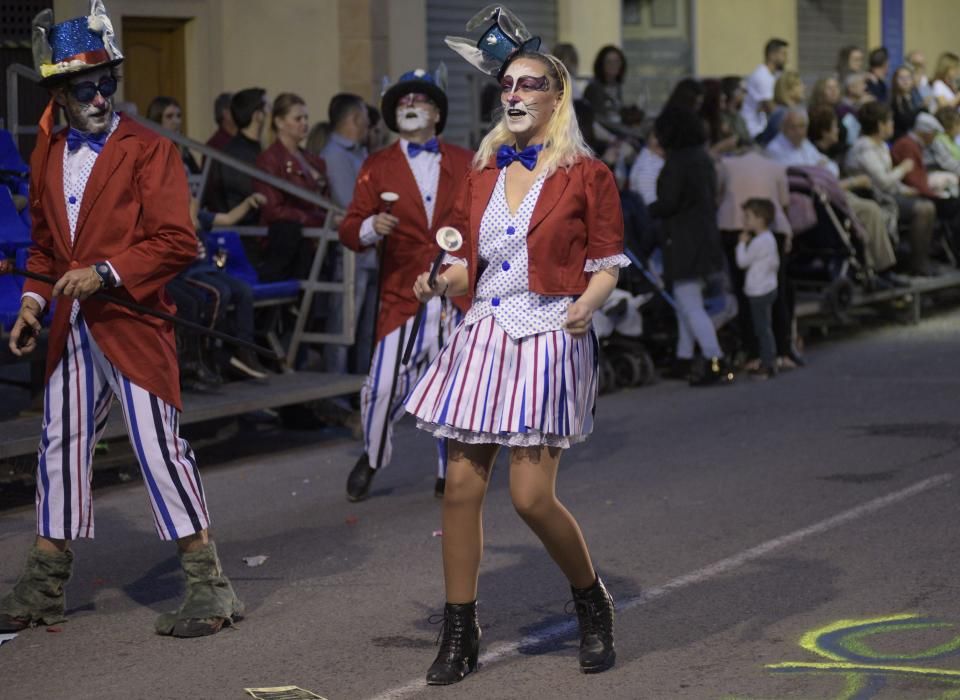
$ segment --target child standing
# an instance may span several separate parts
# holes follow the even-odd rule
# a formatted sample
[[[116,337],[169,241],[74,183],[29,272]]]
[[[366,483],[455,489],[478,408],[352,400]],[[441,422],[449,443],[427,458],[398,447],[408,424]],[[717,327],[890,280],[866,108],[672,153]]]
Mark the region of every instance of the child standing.
[[[776,375],[776,347],[772,327],[772,308],[777,296],[777,275],[780,263],[776,240],[770,229],[775,213],[774,204],[768,199],[752,198],[743,203],[744,219],[744,228],[736,248],[736,260],[739,267],[746,270],[744,292],[749,301],[754,330],[758,341],[761,364],[756,373],[759,377],[770,378]]]

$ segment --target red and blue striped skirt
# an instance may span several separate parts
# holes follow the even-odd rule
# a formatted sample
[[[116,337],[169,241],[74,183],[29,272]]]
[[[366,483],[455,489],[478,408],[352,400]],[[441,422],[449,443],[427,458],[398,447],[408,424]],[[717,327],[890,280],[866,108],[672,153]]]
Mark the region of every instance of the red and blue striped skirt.
[[[466,443],[491,443],[515,446],[545,445],[566,448],[585,439],[592,432],[598,377],[598,343],[593,331],[577,338],[562,330],[549,331],[517,340],[512,339],[490,315],[469,326],[460,325],[406,400],[405,408],[418,419],[418,427],[434,434]]]

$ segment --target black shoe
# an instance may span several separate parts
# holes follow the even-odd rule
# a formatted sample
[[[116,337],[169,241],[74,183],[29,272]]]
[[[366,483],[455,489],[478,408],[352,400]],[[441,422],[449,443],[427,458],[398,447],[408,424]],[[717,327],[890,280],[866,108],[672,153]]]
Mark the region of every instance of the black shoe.
[[[256,357],[251,351],[243,350],[239,351],[229,359],[229,365],[239,373],[247,377],[255,379],[265,379],[268,375],[267,371],[260,365]]]
[[[429,685],[448,685],[459,682],[467,675],[477,669],[481,631],[477,620],[477,602],[464,604],[446,604],[442,621],[443,627],[438,639],[440,647],[437,657],[427,672],[426,680]]]
[[[445,490],[445,478],[438,477],[436,480],[434,494],[436,498],[441,499],[443,498]]]
[[[348,499],[352,502],[356,502],[364,500],[368,497],[372,481],[376,471],[370,466],[368,458],[365,453],[358,460],[349,475],[347,483],[347,493]]]
[[[613,667],[616,657],[613,635],[614,621],[614,601],[598,576],[596,581],[590,588],[582,589],[571,588],[578,621],[580,637],[579,663],[582,673],[598,673]]]
[[[725,357],[717,358],[705,358],[701,367],[694,369],[690,376],[689,381],[689,386],[706,386],[718,384],[727,384],[733,381],[734,374]]]

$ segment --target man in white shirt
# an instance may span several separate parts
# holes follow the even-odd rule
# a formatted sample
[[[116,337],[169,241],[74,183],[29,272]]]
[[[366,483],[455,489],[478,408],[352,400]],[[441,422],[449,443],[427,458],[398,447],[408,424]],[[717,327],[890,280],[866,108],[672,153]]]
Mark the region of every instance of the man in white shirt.
[[[835,176],[839,176],[839,168],[837,164],[819,151],[807,138],[807,132],[809,120],[806,110],[802,107],[795,107],[789,109],[783,119],[780,133],[767,145],[766,152],[768,157],[784,166],[812,166],[825,168]]]
[[[751,137],[755,138],[766,129],[767,116],[773,109],[774,88],[777,78],[786,66],[788,42],[775,38],[768,41],[765,47],[764,60],[748,77],[746,83],[746,93],[741,112]]]
[[[657,200],[657,180],[665,162],[664,153],[654,133],[651,133],[647,140],[646,148],[642,150],[632,166],[629,176],[629,189],[641,196],[645,205],[649,206]]]

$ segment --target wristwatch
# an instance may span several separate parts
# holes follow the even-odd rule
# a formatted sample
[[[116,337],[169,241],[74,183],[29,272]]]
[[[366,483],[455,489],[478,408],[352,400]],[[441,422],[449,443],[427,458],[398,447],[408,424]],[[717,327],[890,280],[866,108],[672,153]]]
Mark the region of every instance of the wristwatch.
[[[117,285],[117,281],[113,274],[110,266],[105,262],[99,262],[93,265],[93,267],[101,280],[102,286],[106,288],[115,288]]]

